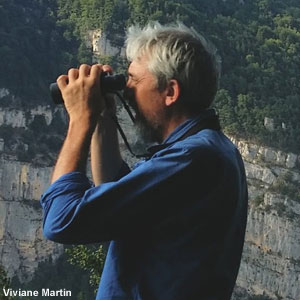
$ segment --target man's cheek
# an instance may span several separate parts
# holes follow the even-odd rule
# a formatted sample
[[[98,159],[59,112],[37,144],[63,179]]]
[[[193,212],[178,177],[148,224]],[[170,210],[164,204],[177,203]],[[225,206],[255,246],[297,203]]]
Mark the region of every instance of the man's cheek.
[[[123,95],[124,97],[127,101],[130,106],[136,110],[137,108],[137,106],[135,98],[135,91],[132,89],[126,88],[124,91]]]

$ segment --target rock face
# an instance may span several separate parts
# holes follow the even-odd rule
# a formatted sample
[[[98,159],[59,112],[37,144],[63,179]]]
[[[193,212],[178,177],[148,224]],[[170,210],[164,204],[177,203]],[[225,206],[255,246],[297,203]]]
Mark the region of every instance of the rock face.
[[[25,112],[24,110],[8,108],[0,108],[0,126],[5,125],[10,126],[14,128],[27,128],[29,124],[33,121],[35,116],[43,116],[47,125],[50,125],[53,119],[53,115],[57,112],[55,111],[61,110],[61,107],[58,107],[54,109],[54,110],[49,107],[51,106],[38,106],[36,107],[31,109]]]
[[[20,143],[16,141],[16,147],[6,147],[5,142],[20,130],[26,131],[36,116],[43,116],[46,126],[49,126],[55,116],[62,108],[56,108],[52,109],[48,106],[39,106],[25,111],[20,109],[4,108],[0,108],[0,128],[5,130],[9,129],[10,136],[5,139],[0,136],[0,247],[0,264],[4,266],[9,277],[17,276],[21,282],[29,281],[32,277],[40,262],[51,258],[54,262],[63,252],[62,246],[45,240],[42,234],[42,214],[39,202],[42,193],[49,184],[50,176],[52,168],[48,167],[35,166],[33,163],[29,163],[18,161],[14,151]],[[10,94],[5,88],[3,93]],[[28,146],[22,151],[28,151]]]
[[[300,293],[300,191],[299,155],[287,153],[241,141],[235,141],[244,159],[249,185],[249,206],[247,230],[242,262],[237,282],[234,299],[250,299],[247,295],[260,296],[264,299],[298,300]]]
[[[112,43],[107,37],[105,33],[101,29],[97,29],[92,31],[89,33],[89,38],[88,45],[92,44],[92,47],[93,53],[95,57],[102,56],[118,56],[125,57],[125,48],[123,47],[118,47],[112,44]]]
[[[239,300],[244,299],[270,299],[299,300],[300,288],[300,194],[299,186],[300,180],[300,155],[292,153],[288,153],[238,140],[233,139],[244,159],[249,185],[249,206],[246,239],[241,266],[233,299]],[[27,281],[31,279],[40,262],[50,258],[54,260],[60,256],[63,251],[62,246],[45,240],[41,232],[42,220],[42,214],[39,202],[42,192],[47,188],[52,168],[37,166],[32,163],[19,162],[15,156],[5,153],[5,141],[0,135],[0,264],[4,266],[10,277],[17,275],[21,281]],[[0,126],[10,127],[15,129],[27,127],[36,115],[43,115],[48,126],[54,119],[59,109],[40,106],[27,112],[10,109],[0,110]],[[132,129],[131,123],[123,110],[119,109],[119,119],[131,144],[136,143],[136,135]],[[124,156],[131,166],[136,161],[126,149],[125,144],[121,143]],[[142,151],[134,148],[137,153]]]
[[[42,216],[39,201],[41,195],[49,183],[51,168],[37,168],[27,163],[5,160],[2,158],[0,161],[0,183],[1,187],[0,198],[0,264],[4,266],[7,272],[9,277],[18,276],[20,281],[27,281],[31,279],[40,262],[50,258],[55,261],[61,255],[63,250],[62,246],[45,240],[41,232]]]
[[[9,278],[17,276],[20,282],[27,282],[31,280],[40,262],[51,259],[53,262],[64,252],[63,246],[46,240],[42,234],[42,212],[39,201],[42,194],[49,185],[52,167],[37,166],[33,161],[29,163],[18,161],[14,151],[14,147],[5,147],[6,140],[0,136],[0,248],[0,263],[5,269]],[[50,108],[49,106],[39,106],[26,111],[8,108],[0,108],[0,128],[8,129],[13,134],[21,128],[25,133],[36,116],[43,116],[48,127],[52,123],[53,119],[60,116],[64,119],[63,107]],[[130,164],[134,163],[134,159],[122,144],[124,155]],[[120,109],[120,119],[125,118],[124,112]],[[130,124],[125,125],[126,129]],[[28,148],[23,151],[29,151]]]

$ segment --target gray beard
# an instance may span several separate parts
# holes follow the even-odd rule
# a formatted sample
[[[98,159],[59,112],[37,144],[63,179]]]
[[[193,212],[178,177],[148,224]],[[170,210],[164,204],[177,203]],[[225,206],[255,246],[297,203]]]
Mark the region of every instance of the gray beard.
[[[124,93],[125,98],[128,102],[129,106],[134,110],[135,114],[135,132],[136,136],[135,143],[138,147],[148,147],[146,146],[154,143],[161,142],[161,132],[159,124],[153,124],[146,119],[143,114],[139,111],[135,101],[133,93],[129,90],[125,90]]]
[[[149,145],[155,143],[161,142],[159,126],[155,124],[150,124],[143,116],[138,113],[137,113],[135,122],[137,137],[137,142],[140,143],[142,142],[145,145]]]

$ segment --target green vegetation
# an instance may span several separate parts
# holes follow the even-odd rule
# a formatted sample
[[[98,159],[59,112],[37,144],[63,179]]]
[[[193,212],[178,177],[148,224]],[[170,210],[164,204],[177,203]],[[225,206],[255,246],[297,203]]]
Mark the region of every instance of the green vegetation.
[[[17,278],[12,279],[11,287],[15,289],[32,290],[36,290],[40,292],[43,288],[48,288],[52,290],[66,289],[72,292],[72,299],[79,300],[94,299],[94,292],[89,283],[89,273],[76,266],[72,265],[68,262],[68,258],[66,254],[63,254],[55,263],[50,260],[40,263],[38,268],[33,279],[29,283],[25,284],[20,283]],[[53,297],[47,297],[43,296],[39,292],[39,296],[34,298],[38,300],[42,300],[53,299]],[[64,299],[67,297],[57,297],[54,299]],[[20,299],[25,300],[22,296]],[[1,296],[0,300],[2,300]]]
[[[90,285],[94,290],[95,294],[96,294],[100,279],[104,264],[105,258],[105,252],[102,245],[99,246],[95,245],[88,246],[81,245],[66,249],[68,257],[68,262],[72,265],[77,266],[83,270],[89,272],[89,281]]]
[[[101,28],[114,45],[123,45],[126,28],[133,23],[145,24],[150,20],[157,20],[163,23],[181,21],[202,33],[216,46],[223,61],[220,89],[216,98],[215,105],[220,114],[224,130],[232,135],[252,140],[258,143],[279,148],[283,150],[299,153],[300,137],[300,80],[300,2],[296,0],[229,0],[225,1],[213,0],[149,0],[2,0],[0,4],[0,62],[1,66],[0,79],[0,88],[7,88],[15,97],[8,95],[0,99],[0,105],[9,107],[22,106],[25,111],[38,104],[52,104],[49,94],[49,83],[54,81],[58,75],[64,73],[71,67],[75,67],[82,63],[92,63],[92,49],[86,44],[90,30]],[[37,116],[27,129],[0,126],[0,137],[4,138],[6,149],[15,152],[20,160],[34,162],[39,153],[43,153],[42,160],[50,165],[53,160],[51,153],[57,153],[62,142],[65,129],[64,121],[55,117],[49,127],[42,116]],[[92,271],[89,278],[94,289],[99,278],[103,261],[103,256],[101,248],[92,253],[89,248],[78,247],[68,251],[71,263]],[[299,189],[294,183],[286,184],[286,178],[282,178],[275,187],[296,200],[300,199]],[[120,57],[99,57],[100,61],[111,63],[117,70],[124,70],[125,62]],[[265,116],[274,120],[274,131],[267,130],[264,125]],[[31,284],[39,285],[42,281],[40,277]],[[52,280],[53,276],[46,272],[46,266],[40,276],[45,273]],[[259,205],[263,199],[259,196],[254,204]],[[78,299],[85,299],[83,294],[78,295]],[[93,270],[94,265],[100,269]]]
[[[288,151],[299,152],[300,138],[300,125],[299,76],[300,58],[298,54],[300,49],[300,2],[295,0],[247,0],[243,1],[231,0],[225,1],[211,0],[195,1],[197,0],[173,1],[153,0],[149,1],[135,0],[29,0],[24,3],[20,0],[3,0],[0,6],[0,62],[3,70],[0,74],[0,87],[7,87],[16,95],[22,98],[24,106],[34,103],[50,103],[48,85],[60,74],[65,72],[68,68],[84,62],[92,63],[92,53],[86,42],[90,30],[100,28],[105,31],[112,44],[123,45],[126,28],[133,23],[144,24],[150,20],[158,20],[163,23],[179,20],[201,32],[216,45],[223,60],[223,74],[215,104],[220,113],[224,129],[228,133]],[[274,119],[274,131],[268,131],[264,126],[264,117]],[[111,58],[112,64],[125,65],[119,58]],[[1,99],[2,105],[10,101]]]
[[[58,73],[64,72],[70,65],[74,65],[77,60],[76,53],[79,42],[75,37],[66,38],[63,34],[65,30],[64,26],[57,22],[57,5],[56,1],[48,0],[30,0],[26,1],[18,0],[2,0],[0,6],[0,63],[2,71],[0,73],[0,87],[6,87],[16,96],[21,98],[22,103],[24,107],[38,103],[49,103],[50,100],[48,87],[50,82],[56,79]]]
[[[264,203],[264,194],[259,194],[261,195],[257,195],[252,201],[253,204],[255,208],[259,207],[260,205]]]
[[[63,143],[64,135],[63,135],[67,128],[66,123],[62,118],[60,114],[55,113],[52,121],[48,126],[43,115],[36,115],[31,122],[27,124],[28,128],[19,127],[15,128],[8,125],[4,125],[0,126],[0,136],[5,142],[5,147],[4,151],[7,153],[14,154],[18,160],[25,162],[29,162],[36,165],[47,166],[52,166],[55,159]]]
[[[105,256],[105,251],[102,245],[90,245],[86,246],[80,245],[78,246],[69,246],[65,248],[65,253],[59,257],[57,261],[53,262],[51,259],[40,263],[37,270],[34,275],[34,278],[27,283],[20,283],[16,277],[11,280],[7,278],[6,274],[3,268],[0,265],[0,300],[10,300],[13,298],[3,296],[3,288],[11,288],[16,290],[20,289],[33,291],[36,290],[40,292],[43,288],[48,288],[51,290],[65,289],[72,292],[72,299],[79,300],[94,299],[99,283],[100,278],[104,264]],[[53,297],[46,298],[39,293],[37,300],[52,299]],[[54,299],[62,299],[66,297],[58,297]],[[14,297],[14,299],[19,299],[18,297]],[[22,299],[27,300],[22,297]]]
[[[293,181],[292,174],[288,173],[281,175],[277,178],[275,183],[270,187],[270,191],[279,193],[283,195],[287,196],[292,200],[300,203],[300,189],[297,182]]]
[[[4,293],[3,289],[7,289],[10,288],[10,281],[7,277],[7,275],[5,271],[1,265],[0,268],[0,300],[11,300],[12,298],[13,297],[5,296]]]
[[[299,75],[300,59],[298,54],[300,49],[300,5],[298,1],[292,0],[268,0],[240,1],[234,0],[223,2],[215,0],[209,1],[197,1],[193,0],[177,1],[169,1],[155,0],[150,1],[134,0],[121,1],[113,0],[79,0],[75,1],[67,0],[60,0],[60,9],[65,20],[72,20],[76,26],[78,34],[82,37],[86,36],[87,29],[102,28],[116,45],[122,45],[122,37],[127,26],[133,23],[144,24],[150,20],[157,20],[164,23],[180,20],[201,32],[215,44],[223,60],[223,74],[215,104],[220,113],[224,128],[228,133],[268,145],[291,151],[298,152],[300,143],[300,126],[298,121],[300,117],[299,84]],[[268,131],[264,126],[264,117],[274,119],[274,131]]]

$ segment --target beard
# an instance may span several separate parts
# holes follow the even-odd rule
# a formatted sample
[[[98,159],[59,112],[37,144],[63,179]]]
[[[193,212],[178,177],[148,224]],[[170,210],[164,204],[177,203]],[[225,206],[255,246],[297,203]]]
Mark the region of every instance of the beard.
[[[160,126],[157,122],[153,121],[149,121],[140,111],[136,111],[136,118],[135,123],[137,136],[137,140],[141,140],[144,144],[149,145],[155,143],[160,143],[161,141],[161,133]]]
[[[135,114],[135,122],[134,120],[135,127],[136,139],[135,143],[139,145],[149,145],[155,143],[161,142],[161,128],[158,116],[151,120],[145,116],[145,115],[139,108],[136,101],[133,93],[129,90],[125,90],[124,96],[127,102],[134,112]]]

